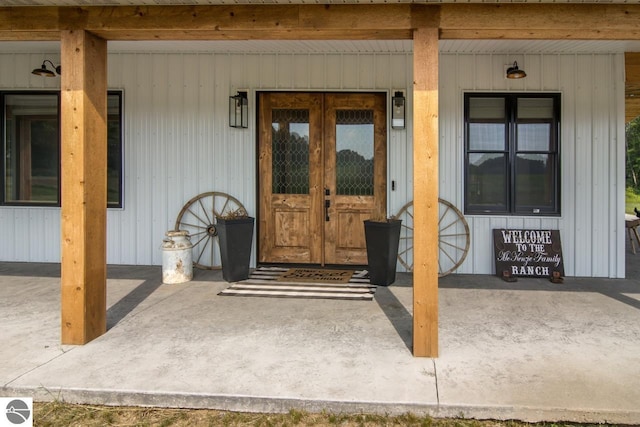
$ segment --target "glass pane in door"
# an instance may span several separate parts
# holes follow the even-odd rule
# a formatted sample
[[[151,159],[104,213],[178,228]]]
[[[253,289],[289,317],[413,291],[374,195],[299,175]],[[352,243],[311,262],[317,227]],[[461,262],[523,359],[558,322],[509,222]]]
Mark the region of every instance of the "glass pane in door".
[[[370,196],[374,194],[374,121],[373,110],[337,110],[336,115],[336,191],[338,195],[361,195]]]
[[[272,166],[273,194],[309,194],[309,110],[303,109],[273,109],[272,114]]]

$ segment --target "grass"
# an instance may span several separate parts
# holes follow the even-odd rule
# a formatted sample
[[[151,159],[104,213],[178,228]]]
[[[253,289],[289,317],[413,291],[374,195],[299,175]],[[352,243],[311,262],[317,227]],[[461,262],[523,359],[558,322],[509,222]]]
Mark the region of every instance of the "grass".
[[[274,427],[312,426],[371,427],[381,426],[388,427],[400,426],[415,427],[479,427],[568,426],[586,426],[586,424],[565,423],[542,423],[532,424],[514,421],[489,421],[467,420],[461,418],[449,419],[436,419],[426,416],[418,416],[411,414],[392,416],[365,414],[310,413],[293,409],[283,414],[242,413],[203,409],[178,409],[131,407],[116,407],[68,404],[59,401],[44,403],[34,402],[34,426],[63,426],[67,427],[120,426],[144,427],[149,426],[170,427],[193,427],[206,426],[239,427],[243,426]]]
[[[630,214],[634,214],[634,207],[637,207],[640,211],[640,194],[634,192],[631,188],[627,187],[626,191],[625,204],[625,212]]]

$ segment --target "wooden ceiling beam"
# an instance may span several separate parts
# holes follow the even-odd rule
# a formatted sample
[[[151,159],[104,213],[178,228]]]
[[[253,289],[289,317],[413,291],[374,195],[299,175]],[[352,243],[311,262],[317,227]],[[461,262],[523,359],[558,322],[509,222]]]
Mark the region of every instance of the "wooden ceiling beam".
[[[287,31],[283,32],[263,31],[202,31],[196,32],[180,30],[166,30],[160,31],[156,30],[107,32],[98,30],[91,32],[101,37],[112,41],[151,40],[206,40],[210,41],[237,40],[411,40],[413,31],[407,30],[402,31],[396,30],[392,31],[386,30],[354,30],[347,32],[342,30],[328,31]]]
[[[442,29],[440,39],[457,40],[499,40],[504,39],[509,40],[640,40],[640,29],[636,29],[632,31],[624,30],[607,30],[593,29],[589,30],[557,29],[532,29],[512,30],[508,31],[502,30],[483,30],[469,28],[471,29]]]
[[[64,7],[56,8],[20,7],[0,8],[0,40],[42,40],[52,36],[54,32],[76,28],[81,28],[108,40],[175,40],[312,39],[411,39],[411,7],[407,4],[369,5],[365,7],[357,5],[274,5],[252,6],[244,5],[222,6],[170,6]],[[52,40],[60,39],[58,34]],[[38,13],[30,14],[31,10]]]
[[[138,6],[106,7],[96,8],[90,7],[65,10],[65,15],[61,17],[64,22],[68,19],[84,20],[87,28],[93,31],[97,30],[117,32],[121,31],[148,30],[165,30],[169,31],[182,30],[194,31],[265,30],[278,30],[285,31],[297,28],[299,23],[299,9],[295,6],[268,5],[259,7],[243,5],[225,6]]]
[[[638,39],[640,35],[640,5],[603,4],[449,4],[445,4],[441,6],[440,18],[441,38],[464,39],[601,39],[605,40],[622,39]]]
[[[0,31],[16,31],[20,32],[37,31],[50,31],[55,30],[60,31],[58,19],[60,7],[0,7]]]
[[[30,32],[8,31],[4,31],[0,30],[0,41],[60,41],[60,31],[34,31]]]
[[[413,28],[439,27],[440,39],[469,39],[640,40],[640,4],[457,4],[421,5],[404,4],[276,5],[166,6],[98,6],[76,7],[0,7],[0,40],[59,40],[59,32],[77,27],[109,40],[231,40],[254,39],[276,40],[281,39],[411,39]]]
[[[640,115],[640,53],[632,52],[625,52],[625,122],[627,123]]]

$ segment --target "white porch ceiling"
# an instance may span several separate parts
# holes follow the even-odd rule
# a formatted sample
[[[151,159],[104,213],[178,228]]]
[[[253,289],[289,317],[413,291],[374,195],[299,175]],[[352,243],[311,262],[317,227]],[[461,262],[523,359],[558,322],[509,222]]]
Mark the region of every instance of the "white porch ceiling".
[[[241,41],[108,41],[109,52],[133,52],[138,53],[161,52],[202,52],[225,53],[280,53],[284,54],[325,53],[408,53],[412,52],[412,40],[332,40],[322,41],[290,40],[274,41],[249,40]],[[461,53],[465,54],[480,53],[507,54],[545,53],[607,53],[640,52],[640,41],[609,41],[518,40],[440,40],[439,45],[441,53]],[[0,42],[0,53],[59,53],[60,47],[59,42],[8,42]]]

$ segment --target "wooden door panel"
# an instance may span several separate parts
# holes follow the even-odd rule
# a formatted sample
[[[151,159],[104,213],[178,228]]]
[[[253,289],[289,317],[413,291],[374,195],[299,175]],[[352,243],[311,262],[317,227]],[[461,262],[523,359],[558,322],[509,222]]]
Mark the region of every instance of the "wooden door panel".
[[[363,221],[372,217],[371,211],[365,210],[360,210],[356,211],[338,208],[334,226],[337,230],[336,234],[335,251],[341,258],[335,258],[335,263],[342,264],[348,264],[363,265],[367,263],[366,248]]]
[[[309,166],[321,164],[322,120],[322,95],[305,93],[261,93],[259,99],[260,108],[259,153],[260,205],[259,236],[259,262],[296,263],[322,263],[321,223],[322,219],[322,169]],[[296,174],[288,176],[292,170]]]
[[[270,250],[271,262],[292,263],[319,263],[319,261],[311,261],[319,258],[320,247],[319,243],[318,224],[312,226],[313,219],[316,215],[312,211],[307,197],[291,196],[283,199],[274,194],[271,208],[272,214],[270,219],[271,223],[269,228],[273,231],[273,239]]]
[[[330,202],[329,221],[324,222],[325,238],[325,261],[330,264],[352,264],[361,265],[367,263],[363,220],[386,214],[386,98],[384,94],[366,94],[328,94],[325,98],[325,185],[330,194],[324,198]],[[353,175],[345,180],[344,174]]]
[[[370,212],[364,211],[338,210],[336,221],[337,223],[337,236],[336,247],[342,250],[346,250],[361,249],[365,247],[364,227],[362,227],[363,221],[370,218],[371,216]]]
[[[309,209],[282,209],[276,206],[274,209],[275,244],[276,248],[298,248],[302,250],[309,247],[310,243],[310,236],[307,232],[310,226],[309,221],[310,214]]]
[[[259,232],[259,262],[281,263],[340,264],[362,265],[367,263],[363,220],[386,214],[386,95],[359,93],[279,93],[259,93],[259,203],[260,207]],[[308,167],[308,188],[294,185],[301,177],[302,163]],[[308,120],[308,130],[303,130],[298,114]],[[289,169],[299,175],[288,177]],[[308,149],[300,150],[301,144],[308,144]],[[308,132],[301,139],[300,133]],[[289,187],[288,179],[294,183]]]

